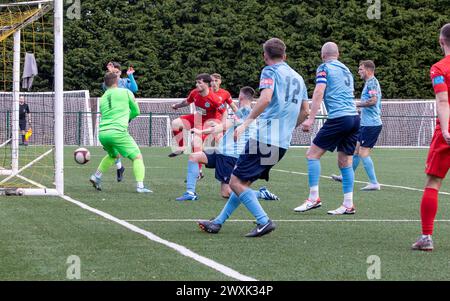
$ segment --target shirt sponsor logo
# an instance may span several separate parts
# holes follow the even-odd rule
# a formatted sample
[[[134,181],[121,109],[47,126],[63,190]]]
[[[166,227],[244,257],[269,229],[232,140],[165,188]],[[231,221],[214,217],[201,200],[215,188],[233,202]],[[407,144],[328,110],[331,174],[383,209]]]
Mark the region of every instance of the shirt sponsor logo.
[[[202,115],[206,115],[206,110],[200,107],[196,106],[196,112]]]
[[[271,86],[271,84],[272,86],[274,82],[273,79],[269,78],[265,79],[263,79],[260,81],[260,85],[266,86],[267,85]]]

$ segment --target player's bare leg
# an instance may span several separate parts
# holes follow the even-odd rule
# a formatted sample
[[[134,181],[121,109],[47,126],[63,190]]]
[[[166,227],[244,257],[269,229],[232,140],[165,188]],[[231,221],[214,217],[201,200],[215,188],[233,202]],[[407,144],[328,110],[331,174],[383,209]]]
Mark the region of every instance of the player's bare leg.
[[[357,142],[357,143],[353,157],[353,161],[352,165],[355,172],[356,170],[359,165],[361,159],[360,154],[360,142]],[[340,175],[332,174],[331,176],[332,180],[339,182],[342,182],[342,175]]]
[[[230,196],[232,192],[232,191],[229,184],[225,183],[222,182],[221,185],[221,196],[224,198],[228,199]]]
[[[176,141],[177,145],[176,149],[171,153],[170,152],[169,157],[175,157],[179,155],[183,154],[184,150],[185,150],[184,146],[183,135],[183,130],[185,129],[189,129],[189,127],[186,127],[186,125],[181,118],[176,118],[178,119],[173,120],[171,124],[174,137],[175,141]]]

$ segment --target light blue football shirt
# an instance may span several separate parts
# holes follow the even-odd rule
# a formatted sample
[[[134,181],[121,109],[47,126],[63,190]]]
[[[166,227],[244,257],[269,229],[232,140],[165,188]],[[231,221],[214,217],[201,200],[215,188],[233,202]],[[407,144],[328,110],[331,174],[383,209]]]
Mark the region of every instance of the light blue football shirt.
[[[223,155],[238,158],[243,151],[248,140],[249,140],[251,133],[255,131],[256,127],[255,122],[252,122],[249,126],[239,138],[237,142],[234,141],[234,132],[237,126],[241,125],[250,114],[252,108],[248,107],[242,107],[235,113],[234,126],[230,127],[220,141],[217,148],[218,152]]]
[[[366,102],[376,95],[377,99],[377,103],[375,105],[368,107],[361,107],[361,126],[378,126],[382,125],[381,114],[381,97],[382,99],[381,89],[380,85],[378,81],[375,77],[373,77],[366,81],[363,89],[361,97],[361,102]]]
[[[331,60],[320,65],[317,70],[316,77],[316,84],[326,84],[324,99],[325,106],[327,110],[329,119],[333,119],[341,117],[358,115],[354,98],[354,80],[351,72],[344,64],[337,60]]]
[[[274,93],[269,104],[259,117],[257,121],[257,132],[252,135],[251,138],[263,143],[273,145],[281,148],[288,149],[292,138],[292,133],[296,125],[299,112],[301,107],[302,101],[307,101],[308,97],[305,83],[302,77],[285,62],[281,62],[264,68],[261,73],[259,90],[272,89]]]

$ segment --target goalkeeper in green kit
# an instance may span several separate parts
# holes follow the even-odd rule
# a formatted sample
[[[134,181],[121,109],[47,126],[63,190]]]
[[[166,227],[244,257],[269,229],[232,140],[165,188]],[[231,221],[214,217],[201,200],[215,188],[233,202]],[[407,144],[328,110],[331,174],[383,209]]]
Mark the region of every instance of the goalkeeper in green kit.
[[[100,107],[101,119],[99,127],[99,139],[103,147],[107,154],[102,160],[95,174],[90,177],[90,181],[97,190],[101,190],[101,180],[102,176],[109,168],[115,164],[115,160],[120,156],[131,159],[133,162],[133,170],[137,183],[137,193],[150,193],[152,191],[144,186],[145,168],[141,152],[137,144],[128,132],[128,126],[129,122],[140,114],[139,108],[134,99],[133,93],[124,88],[118,88],[118,78],[116,74],[109,72],[105,76],[105,83],[108,89],[101,98],[100,103]]]

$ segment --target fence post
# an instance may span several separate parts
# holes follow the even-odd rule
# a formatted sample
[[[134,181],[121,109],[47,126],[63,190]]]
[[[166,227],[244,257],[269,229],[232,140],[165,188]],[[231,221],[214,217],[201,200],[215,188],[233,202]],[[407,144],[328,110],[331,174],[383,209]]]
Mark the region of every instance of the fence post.
[[[11,127],[9,126],[11,126],[10,122],[11,124],[10,117],[11,119],[10,114],[12,113],[8,110],[6,113],[6,121],[7,135],[7,139],[11,138]]]
[[[82,117],[82,113],[80,110],[78,113],[78,145],[81,146],[81,127]]]
[[[149,115],[149,146],[153,145],[152,144],[152,112],[150,112]]]

